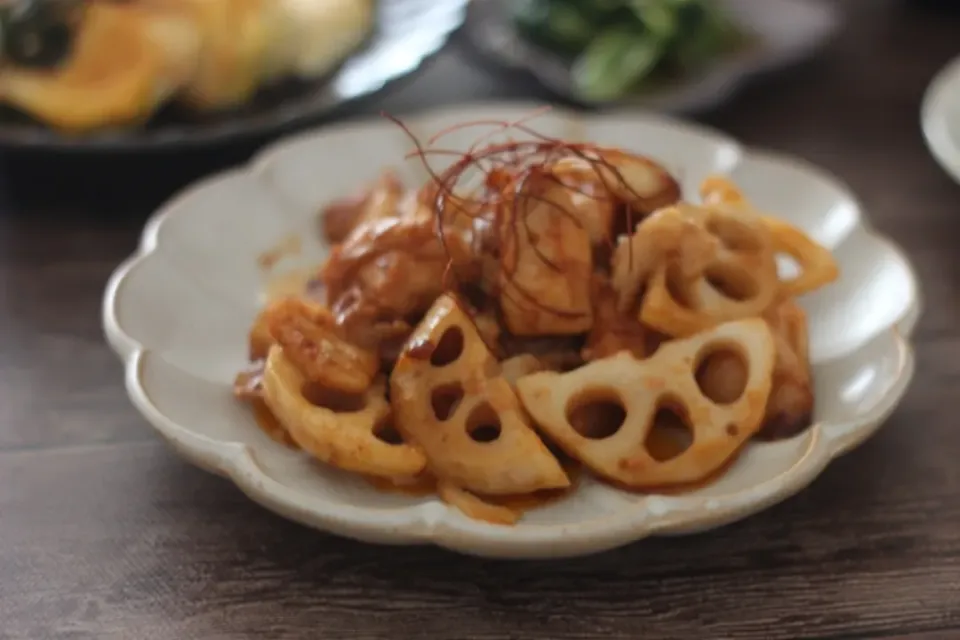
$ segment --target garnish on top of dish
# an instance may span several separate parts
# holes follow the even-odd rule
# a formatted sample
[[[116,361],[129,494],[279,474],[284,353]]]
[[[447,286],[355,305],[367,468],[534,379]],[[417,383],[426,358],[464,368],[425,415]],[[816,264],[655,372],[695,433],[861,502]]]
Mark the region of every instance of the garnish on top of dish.
[[[607,101],[620,98],[660,79],[691,73],[745,46],[749,41],[748,35],[735,24],[716,0],[520,0],[511,4],[514,23],[520,36],[539,46],[571,59],[573,83],[579,94],[592,101]]]
[[[3,37],[0,66],[0,101],[57,130],[74,133],[143,124],[161,107],[173,101],[192,114],[217,112],[242,106],[260,89],[288,79],[312,80],[323,76],[361,44],[372,28],[374,0],[47,0],[12,0],[0,9],[0,33]]]
[[[237,376],[236,396],[253,404],[266,431],[329,465],[376,479],[376,486],[435,492],[471,517],[502,524],[515,523],[525,510],[574,489],[580,468],[622,489],[637,491],[678,491],[701,485],[723,473],[750,439],[790,437],[810,425],[814,404],[805,315],[795,299],[836,279],[839,271],[829,252],[791,225],[758,212],[731,181],[715,175],[702,182],[699,203],[686,199],[677,180],[654,160],[626,150],[545,137],[523,121],[496,127],[523,134],[525,139],[498,143],[485,136],[464,153],[438,147],[447,132],[487,123],[467,123],[438,134],[425,145],[410,136],[431,178],[419,188],[409,189],[389,170],[361,194],[329,203],[322,215],[323,233],[334,248],[301,296],[286,296],[269,303],[254,322],[249,339],[250,368]],[[776,259],[783,254],[799,265],[799,276],[780,278]],[[430,169],[429,157],[453,159],[439,174]],[[478,168],[483,184],[469,184],[465,176]]]

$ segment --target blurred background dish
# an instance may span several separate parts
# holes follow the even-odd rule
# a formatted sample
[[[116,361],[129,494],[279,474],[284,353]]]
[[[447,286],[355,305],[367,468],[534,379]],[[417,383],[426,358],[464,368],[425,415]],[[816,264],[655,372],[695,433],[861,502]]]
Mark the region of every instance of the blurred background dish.
[[[805,59],[823,47],[840,26],[842,18],[834,6],[809,0],[473,0],[464,32],[477,50],[491,61],[531,73],[546,87],[572,102],[589,105],[628,104],[675,112],[689,112],[712,107],[726,98],[748,77]]]
[[[5,63],[0,70],[0,146],[25,148],[122,150],[205,145],[251,135],[277,133],[328,114],[416,70],[427,57],[439,50],[464,18],[468,0],[133,0],[121,3],[102,0],[13,0],[0,7],[0,32]]]
[[[922,110],[922,127],[927,144],[936,160],[954,179],[960,182],[960,57],[957,57],[935,76],[928,89],[924,98]]]

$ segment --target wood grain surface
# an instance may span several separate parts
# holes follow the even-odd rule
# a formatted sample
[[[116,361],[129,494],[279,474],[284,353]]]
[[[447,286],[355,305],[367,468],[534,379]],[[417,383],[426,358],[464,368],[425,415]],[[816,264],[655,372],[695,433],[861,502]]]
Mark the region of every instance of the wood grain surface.
[[[850,0],[848,29],[817,62],[761,80],[703,120],[750,143],[799,155],[836,173],[856,191],[880,230],[896,239],[916,262],[927,306],[917,332],[918,372],[912,390],[878,436],[834,464],[806,492],[758,516],[704,535],[647,541],[594,557],[558,562],[494,562],[462,557],[432,548],[386,548],[345,541],[291,524],[257,507],[229,483],[188,466],[157,439],[125,398],[120,367],[102,339],[99,317],[102,289],[111,270],[134,249],[144,219],[172,190],[207,172],[245,160],[263,141],[197,155],[91,159],[4,155],[0,225],[0,640],[434,639],[843,638],[883,637],[960,638],[960,435],[956,403],[960,389],[960,189],[936,165],[924,147],[918,124],[919,99],[934,73],[960,50],[960,16],[920,9],[916,3]],[[549,98],[527,80],[483,65],[458,42],[414,79],[361,108],[403,113],[431,105],[491,97]]]

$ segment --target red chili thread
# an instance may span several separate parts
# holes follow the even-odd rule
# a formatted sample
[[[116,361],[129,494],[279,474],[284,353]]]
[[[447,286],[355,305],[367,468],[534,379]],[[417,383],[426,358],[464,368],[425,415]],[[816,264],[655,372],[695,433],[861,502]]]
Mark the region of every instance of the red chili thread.
[[[546,106],[514,121],[481,120],[453,125],[433,135],[425,146],[402,121],[386,112],[382,115],[399,127],[414,145],[414,150],[406,154],[406,158],[418,157],[431,180],[432,193],[438,239],[449,258],[448,269],[457,289],[462,288],[463,279],[458,272],[446,239],[445,220],[451,213],[470,217],[492,215],[495,228],[508,228],[516,239],[522,234],[539,260],[549,268],[558,272],[562,269],[542,252],[522,211],[528,211],[531,201],[547,204],[582,227],[582,222],[560,203],[532,192],[528,186],[530,178],[552,180],[567,189],[597,200],[612,199],[615,188],[611,180],[641,203],[646,200],[635,191],[612,162],[604,157],[603,148],[593,144],[569,142],[545,135],[528,126],[527,122],[550,110]],[[587,163],[604,187],[605,195],[586,193],[543,167],[551,166],[565,157],[575,157]],[[502,287],[499,292],[515,304],[511,289],[537,308],[561,317],[583,317],[582,313],[553,308],[543,303],[513,279],[514,271],[504,268],[505,256],[500,255],[501,271],[511,290]],[[436,148],[435,144],[452,133],[481,126],[494,127],[493,131],[477,138],[466,151]],[[484,177],[483,184],[471,197],[456,195],[456,189],[470,168],[476,168]],[[516,130],[534,139],[484,144],[497,134]],[[458,158],[442,172],[435,171],[428,160],[430,156]],[[512,259],[515,265],[519,263],[520,241],[514,241]],[[627,229],[633,231],[633,206],[627,206]],[[608,232],[607,242],[612,246],[615,241]],[[628,258],[631,264],[633,259],[631,246]]]

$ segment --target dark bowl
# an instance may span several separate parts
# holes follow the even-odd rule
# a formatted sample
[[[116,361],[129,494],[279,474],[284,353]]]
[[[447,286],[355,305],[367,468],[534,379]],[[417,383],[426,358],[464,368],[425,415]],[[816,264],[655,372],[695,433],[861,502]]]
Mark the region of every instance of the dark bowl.
[[[147,124],[136,129],[106,130],[80,136],[68,136],[44,126],[11,109],[0,107],[0,148],[92,152],[140,151],[200,147],[236,141],[247,137],[279,134],[326,117],[336,116],[354,101],[373,95],[388,84],[413,72],[430,56],[442,49],[451,33],[463,23],[469,0],[380,0],[375,31],[362,49],[351,56],[334,72],[324,79],[310,82],[288,82],[260,92],[250,103],[239,109],[216,114],[199,116],[173,106],[166,107]]]

